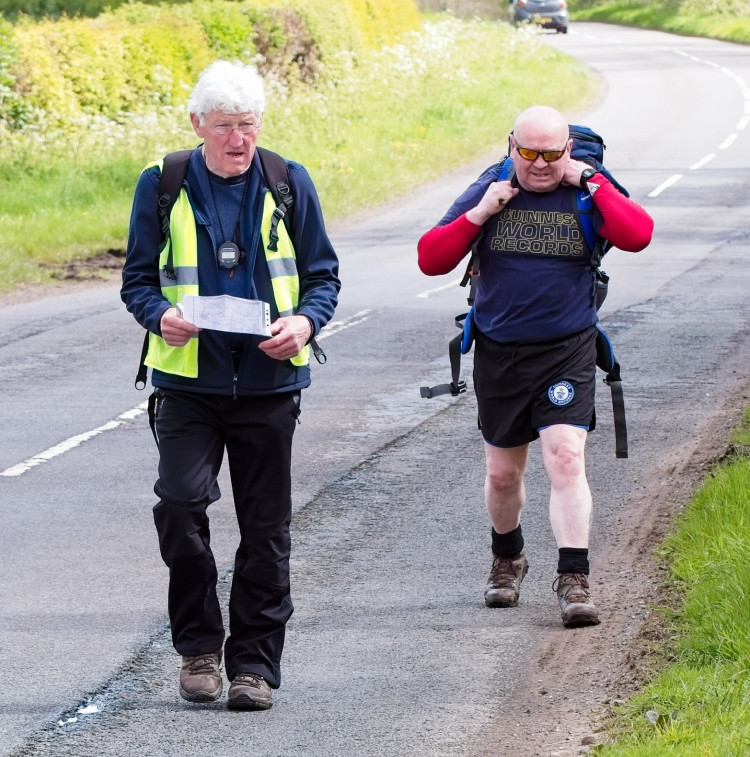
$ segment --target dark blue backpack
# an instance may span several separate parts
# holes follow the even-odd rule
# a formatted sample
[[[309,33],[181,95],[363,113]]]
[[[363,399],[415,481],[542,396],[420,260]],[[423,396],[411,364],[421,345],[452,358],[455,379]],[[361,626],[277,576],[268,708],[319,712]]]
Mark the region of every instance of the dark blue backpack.
[[[476,282],[479,272],[479,237],[472,246],[470,260],[460,286],[470,285],[468,300],[470,310],[455,317],[455,324],[462,332],[449,342],[449,356],[451,365],[452,379],[451,383],[419,388],[422,398],[430,398],[449,393],[454,396],[466,391],[466,382],[460,379],[460,358],[470,350],[474,340],[473,306]],[[596,365],[606,373],[604,383],[610,386],[612,398],[616,446],[615,451],[618,458],[628,458],[627,434],[620,366],[616,359],[611,341],[602,328],[597,324]],[[593,223],[593,200],[586,190],[578,190],[577,201],[582,232],[592,253],[591,265],[596,284],[596,308],[600,308],[607,295],[609,276],[600,268],[602,258],[611,245],[596,236]],[[603,165],[603,154],[606,147],[601,136],[586,126],[570,125],[570,136],[573,141],[570,157],[587,163],[606,176],[613,185],[625,196],[629,196],[628,192]],[[514,174],[513,161],[505,155],[493,168],[494,182],[512,179]]]

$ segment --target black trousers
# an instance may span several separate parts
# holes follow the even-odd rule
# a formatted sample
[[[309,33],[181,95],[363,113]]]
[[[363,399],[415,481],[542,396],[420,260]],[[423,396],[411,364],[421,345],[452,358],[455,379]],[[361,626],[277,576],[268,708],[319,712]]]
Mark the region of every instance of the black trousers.
[[[230,681],[240,672],[260,673],[274,689],[280,684],[280,662],[287,622],[293,611],[289,581],[291,501],[291,457],[292,439],[299,411],[299,392],[239,398],[156,389],[155,428],[159,444],[159,477],[153,489],[160,500],[153,509],[162,558],[169,568],[168,606],[174,647],[180,655],[195,655],[224,650],[225,668]],[[208,506],[221,497],[217,480],[226,448],[240,538],[236,553],[229,605],[229,635],[224,646],[225,631],[216,591],[218,574],[210,543]]]

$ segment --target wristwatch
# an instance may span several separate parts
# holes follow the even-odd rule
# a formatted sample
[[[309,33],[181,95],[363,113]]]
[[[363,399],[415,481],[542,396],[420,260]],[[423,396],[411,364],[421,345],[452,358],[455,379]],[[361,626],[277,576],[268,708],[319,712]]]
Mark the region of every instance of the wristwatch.
[[[586,184],[597,172],[594,168],[587,167],[582,171],[580,179],[580,186],[583,190],[587,189]]]

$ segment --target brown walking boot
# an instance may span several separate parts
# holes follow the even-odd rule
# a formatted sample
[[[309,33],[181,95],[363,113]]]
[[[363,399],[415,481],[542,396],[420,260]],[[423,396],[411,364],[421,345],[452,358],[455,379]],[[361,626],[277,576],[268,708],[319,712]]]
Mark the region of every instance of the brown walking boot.
[[[570,628],[600,624],[598,611],[591,599],[588,577],[580,573],[563,573],[558,575],[553,584],[553,591],[556,591],[561,610],[563,625]]]
[[[271,689],[266,680],[258,674],[247,672],[236,674],[230,685],[227,705],[230,710],[267,710],[273,705]]]
[[[222,653],[218,652],[194,656],[183,656],[180,674],[180,694],[186,700],[192,702],[212,702],[218,699],[222,692],[223,687],[221,674],[219,669]]]
[[[518,604],[520,585],[528,570],[528,563],[525,555],[522,551],[516,558],[503,558],[493,554],[494,559],[484,594],[485,603],[487,607],[513,607]]]

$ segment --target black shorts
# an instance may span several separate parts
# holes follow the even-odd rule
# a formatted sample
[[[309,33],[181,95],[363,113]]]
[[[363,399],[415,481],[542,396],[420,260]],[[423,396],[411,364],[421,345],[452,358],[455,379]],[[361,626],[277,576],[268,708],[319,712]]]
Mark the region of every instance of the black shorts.
[[[474,385],[478,403],[479,423],[485,441],[495,446],[507,448],[524,445],[539,437],[539,429],[556,424],[574,425],[591,430],[595,428],[596,327],[592,326],[563,339],[533,344],[499,343],[480,333],[476,334],[474,362]]]

